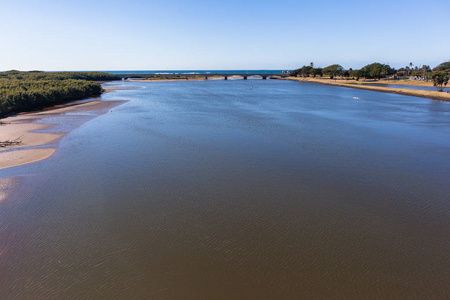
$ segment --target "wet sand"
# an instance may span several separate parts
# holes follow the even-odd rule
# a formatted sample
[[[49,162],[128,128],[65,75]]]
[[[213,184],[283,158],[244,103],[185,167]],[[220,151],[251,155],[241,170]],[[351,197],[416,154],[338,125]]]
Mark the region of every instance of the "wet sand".
[[[0,169],[4,169],[35,162],[48,158],[56,151],[57,141],[69,132],[85,122],[108,111],[110,109],[124,102],[125,101],[101,101],[96,100],[82,103],[78,102],[71,103],[64,105],[60,105],[37,112],[20,114],[2,119],[3,124],[0,128],[0,141],[8,141],[17,140],[22,141],[18,144],[0,148]],[[76,117],[71,116],[71,121],[67,116],[72,113],[77,113]],[[46,118],[52,118],[50,122],[45,121]],[[64,129],[59,128],[59,125],[64,125]],[[74,118],[77,122],[71,122]]]
[[[371,83],[401,84],[403,83],[393,81],[389,82],[384,81],[378,82],[363,82],[351,80],[348,81],[344,80],[336,80],[317,78],[308,78],[292,77],[282,78],[288,80],[316,83],[344,87],[369,90],[388,93],[400,94],[410,96],[420,97],[438,100],[450,101],[450,94],[443,92],[423,90],[404,89],[387,87],[374,86],[368,85]],[[407,84],[410,85],[415,85],[413,84]]]

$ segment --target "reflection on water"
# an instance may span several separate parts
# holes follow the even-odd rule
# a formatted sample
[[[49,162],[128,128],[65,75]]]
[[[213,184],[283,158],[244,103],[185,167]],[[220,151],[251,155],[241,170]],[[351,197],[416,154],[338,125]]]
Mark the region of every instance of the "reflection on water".
[[[258,81],[257,89],[253,80],[237,81],[118,83],[139,88],[102,95],[105,100],[126,99],[130,101],[83,125],[64,137],[56,154],[46,161],[2,171],[1,177],[21,176],[20,189],[0,204],[0,299],[63,299],[67,298],[136,299],[445,299],[449,286],[449,263],[450,127],[450,104],[413,97],[286,81]]]

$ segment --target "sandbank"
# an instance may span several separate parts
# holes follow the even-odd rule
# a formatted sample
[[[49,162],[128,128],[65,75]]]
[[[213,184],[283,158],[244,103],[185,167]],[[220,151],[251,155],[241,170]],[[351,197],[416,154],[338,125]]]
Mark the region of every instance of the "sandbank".
[[[3,169],[35,162],[45,159],[51,156],[56,150],[56,148],[35,148],[31,149],[28,149],[12,151],[6,151],[0,152],[0,169]]]
[[[450,101],[450,95],[444,92],[432,91],[416,89],[406,89],[386,87],[373,86],[368,83],[377,83],[396,84],[400,83],[396,81],[391,81],[387,83],[386,81],[380,82],[381,81],[373,82],[365,82],[368,84],[364,84],[364,82],[352,80],[339,80],[319,78],[312,78],[290,77],[282,78],[282,79],[289,80],[307,82],[317,83],[321,84],[332,85],[357,89],[362,89],[375,91],[389,93],[400,94],[409,96],[413,96],[432,99],[437,100]],[[416,81],[414,84],[409,85],[416,85]]]
[[[56,146],[58,141],[69,132],[89,120],[107,112],[112,108],[123,103],[125,101],[104,101],[94,100],[87,102],[76,102],[60,105],[37,112],[28,113],[24,113],[2,119],[2,124],[0,127],[0,141],[21,140],[20,144],[0,148],[0,169],[8,168],[35,162],[48,158],[57,150]]]

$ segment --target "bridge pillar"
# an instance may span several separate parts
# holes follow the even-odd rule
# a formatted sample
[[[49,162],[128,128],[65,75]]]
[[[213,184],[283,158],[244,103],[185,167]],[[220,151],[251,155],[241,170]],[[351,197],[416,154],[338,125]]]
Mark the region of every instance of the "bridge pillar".
[[[267,79],[267,76],[262,76],[262,79],[265,80]]]
[[[208,80],[208,76],[205,76],[205,80]]]
[[[228,77],[226,76],[224,76],[224,80],[228,80]]]
[[[247,76],[243,76],[243,79],[246,80],[247,80]]]

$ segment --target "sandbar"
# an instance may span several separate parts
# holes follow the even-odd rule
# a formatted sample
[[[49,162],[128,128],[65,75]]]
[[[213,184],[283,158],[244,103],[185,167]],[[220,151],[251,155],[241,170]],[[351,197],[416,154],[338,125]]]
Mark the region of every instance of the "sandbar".
[[[443,92],[425,90],[415,89],[405,89],[388,87],[374,86],[368,84],[364,84],[364,82],[352,80],[340,80],[317,78],[286,77],[281,79],[297,81],[316,83],[358,89],[362,89],[375,91],[389,93],[400,94],[405,95],[432,99],[437,100],[450,101],[450,94]],[[365,82],[368,83],[395,84],[402,84],[399,82],[406,83],[403,81],[391,81],[389,82],[383,81],[379,82]],[[426,83],[422,82],[422,86],[429,86],[430,83]],[[406,85],[416,85],[417,81]]]
[[[126,101],[106,101],[92,100],[88,102],[74,102],[49,108],[42,111],[20,114],[1,119],[2,124],[0,127],[0,141],[4,141],[21,140],[20,144],[0,148],[0,169],[4,169],[35,162],[48,158],[57,150],[57,142],[64,136],[71,131],[87,121],[107,112],[112,108],[125,102]],[[71,115],[71,113],[76,113],[76,115]]]
[[[30,149],[27,149],[11,151],[6,151],[0,152],[0,169],[3,169],[26,164],[39,161],[47,158],[54,154],[57,148],[34,148]]]

